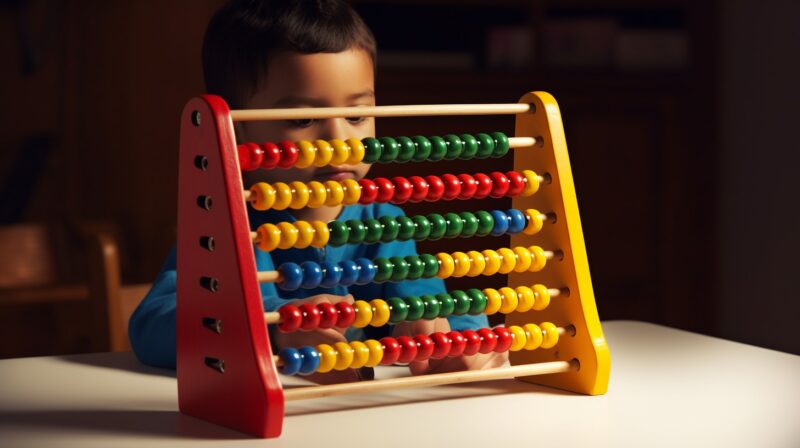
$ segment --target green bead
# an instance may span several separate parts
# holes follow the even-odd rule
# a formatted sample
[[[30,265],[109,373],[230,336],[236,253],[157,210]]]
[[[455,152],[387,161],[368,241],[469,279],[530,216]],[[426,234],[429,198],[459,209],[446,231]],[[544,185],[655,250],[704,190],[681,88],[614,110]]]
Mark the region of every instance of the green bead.
[[[416,227],[414,235],[414,239],[417,241],[421,241],[426,239],[429,236],[431,228],[431,224],[425,216],[419,215],[415,215],[412,219]]]
[[[365,154],[362,162],[369,163],[373,163],[377,162],[380,158],[382,153],[381,146],[380,142],[376,139],[372,137],[369,137],[361,140],[365,147]]]
[[[390,137],[380,137],[379,139],[382,149],[382,154],[380,158],[380,162],[387,163],[395,161],[398,155],[400,150],[400,146],[396,140]]]
[[[438,161],[442,160],[447,152],[447,145],[444,139],[438,136],[433,136],[429,138],[432,148],[431,153],[428,159],[431,161]]]
[[[394,324],[405,321],[407,318],[409,310],[409,306],[407,304],[402,298],[398,297],[391,297],[386,301],[390,308],[390,315],[389,322]]]
[[[459,158],[461,154],[463,149],[463,145],[461,139],[456,135],[452,134],[448,134],[443,137],[447,146],[447,151],[444,157],[445,160],[453,160]]]
[[[363,241],[368,244],[372,244],[377,242],[381,240],[383,231],[383,225],[379,220],[375,219],[368,219],[363,222],[366,228],[366,235]]]
[[[422,136],[416,136],[412,138],[412,139],[416,147],[416,151],[413,157],[413,161],[424,161],[428,160],[432,150],[432,146],[430,141],[426,137]]]
[[[329,239],[328,244],[332,246],[341,246],[347,243],[349,236],[349,229],[346,223],[339,221],[330,221],[328,225],[330,235]]]
[[[409,137],[401,136],[396,139],[399,146],[399,152],[397,156],[396,161],[401,163],[406,162],[411,160],[415,154],[416,148],[413,141]]]
[[[475,215],[478,221],[478,228],[476,234],[478,236],[485,236],[490,234],[493,228],[494,224],[494,220],[490,212],[484,211],[476,211]]]
[[[463,143],[463,149],[461,153],[460,158],[466,160],[474,158],[477,153],[478,149],[478,141],[473,135],[469,134],[461,134],[460,137]]]
[[[491,134],[492,139],[493,137],[494,147],[492,157],[497,158],[503,157],[508,153],[509,149],[509,142],[508,138],[504,133],[500,132],[495,132]]]
[[[447,227],[445,235],[446,238],[454,238],[460,236],[463,229],[463,221],[459,215],[455,213],[447,213],[443,216],[447,222]]]
[[[393,270],[391,277],[391,280],[395,282],[402,281],[406,279],[408,275],[409,271],[409,264],[405,261],[403,257],[398,256],[390,257],[390,262],[394,265]]]
[[[394,264],[387,258],[383,257],[379,257],[372,260],[376,267],[376,274],[373,281],[377,283],[383,283],[389,281],[391,278],[393,271]]]
[[[407,262],[409,267],[409,271],[406,280],[415,280],[421,278],[423,274],[425,266],[419,255],[409,255],[404,257],[405,261]]]
[[[426,216],[431,225],[430,233],[428,239],[432,241],[440,239],[444,236],[447,228],[447,221],[441,214],[433,213]]]
[[[450,293],[454,300],[455,304],[453,314],[456,315],[463,315],[468,313],[470,308],[470,299],[468,295],[463,291],[459,290],[455,290]]]
[[[439,301],[440,306],[439,317],[446,317],[450,316],[453,312],[455,307],[455,302],[451,295],[446,293],[441,293],[436,295],[436,297]]]
[[[403,241],[409,240],[413,238],[416,230],[416,227],[413,220],[406,216],[400,216],[395,219],[399,226],[398,235],[398,240]]]
[[[428,320],[434,319],[439,317],[440,308],[440,304],[438,300],[435,296],[431,295],[422,295],[421,298],[424,304],[424,310],[423,319]]]
[[[478,143],[478,150],[476,156],[477,159],[482,159],[490,157],[493,153],[494,149],[494,139],[486,133],[480,133],[476,135]]]
[[[355,243],[359,243],[363,242],[366,236],[366,227],[362,221],[358,220],[347,220],[346,223],[349,230],[349,237],[347,242],[352,244]]]
[[[405,303],[408,305],[408,312],[406,318],[407,321],[413,321],[418,320],[422,317],[425,310],[424,304],[421,298],[417,296],[409,296],[404,298]]]
[[[421,254],[420,258],[424,265],[424,268],[422,276],[424,278],[431,278],[436,277],[439,271],[439,264],[438,260],[434,255],[428,254]]]
[[[479,222],[476,216],[471,212],[462,212],[458,215],[462,218],[463,227],[460,236],[467,238],[474,236],[476,233],[478,228]]]
[[[474,288],[472,288],[466,291],[467,294],[470,298],[471,302],[470,307],[468,313],[472,315],[477,315],[482,314],[485,310],[488,300],[485,294],[481,290]]]
[[[400,227],[397,221],[394,217],[388,216],[382,216],[379,220],[383,227],[382,231],[381,240],[383,242],[391,242],[396,240],[399,232]]]

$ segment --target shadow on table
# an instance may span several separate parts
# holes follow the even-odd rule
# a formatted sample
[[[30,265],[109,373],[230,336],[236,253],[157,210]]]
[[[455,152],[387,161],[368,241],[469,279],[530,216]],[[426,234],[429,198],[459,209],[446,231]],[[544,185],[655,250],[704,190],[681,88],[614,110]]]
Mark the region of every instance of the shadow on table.
[[[151,367],[143,364],[136,359],[132,352],[114,352],[112,353],[94,353],[75,355],[62,356],[58,358],[67,362],[92,366],[133,372],[152,375],[156,375],[175,378],[176,374],[175,370]]]

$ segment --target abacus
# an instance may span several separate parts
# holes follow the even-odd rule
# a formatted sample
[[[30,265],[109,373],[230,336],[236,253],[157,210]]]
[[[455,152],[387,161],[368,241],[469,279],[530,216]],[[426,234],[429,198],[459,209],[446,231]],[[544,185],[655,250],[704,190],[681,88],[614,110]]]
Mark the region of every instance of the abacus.
[[[179,166],[177,326],[177,369],[180,411],[259,437],[279,437],[286,401],[337,395],[495,379],[514,378],[590,395],[605,394],[609,373],[609,355],[596,309],[559,108],[552,95],[532,91],[513,104],[391,106],[231,111],[222,99],[208,94],[188,101],[182,116]],[[517,135],[509,138],[502,133],[306,141],[235,144],[234,121],[488,114],[515,114]],[[352,164],[439,161],[505,156],[513,149],[514,171],[385,179],[381,178],[319,182],[258,183],[245,191],[240,173],[244,170]],[[460,290],[414,297],[375,298],[346,303],[293,306],[290,302],[274,312],[264,312],[259,282],[275,282],[284,290],[440,277],[486,276],[507,273],[510,287]],[[376,244],[401,239],[476,237],[511,234],[511,247],[505,248],[324,263],[301,261],[279,265],[275,271],[257,272],[254,251],[345,244]],[[484,198],[512,197],[512,209],[380,218],[368,221],[268,223],[251,232],[246,207],[262,210],[389,202],[396,203]],[[273,356],[266,324],[276,324],[278,331],[377,326],[406,321],[479,313],[505,315],[505,326],[464,331],[283,349]],[[508,351],[512,367],[288,389],[283,391],[278,373],[301,374]]]

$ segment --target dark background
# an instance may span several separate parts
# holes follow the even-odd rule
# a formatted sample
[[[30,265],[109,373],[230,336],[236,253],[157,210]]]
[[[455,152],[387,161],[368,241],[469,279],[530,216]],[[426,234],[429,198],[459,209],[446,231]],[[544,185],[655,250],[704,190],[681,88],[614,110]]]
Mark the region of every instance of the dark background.
[[[789,0],[686,1],[682,0],[439,1],[361,0],[352,2],[376,34],[379,43],[378,104],[515,102],[527,90],[549,90],[561,104],[600,318],[644,320],[800,354],[795,323],[800,314],[796,280],[800,219],[796,204],[798,95],[800,40],[800,4]],[[125,283],[151,282],[175,238],[179,113],[188,98],[203,92],[199,51],[206,22],[223,1],[6,1],[0,2],[0,183],[3,226],[35,222],[57,228],[91,221],[112,229],[120,248]],[[81,303],[0,304],[2,357],[87,351],[96,346],[85,331],[92,316]],[[513,117],[445,119],[389,119],[379,121],[378,135],[435,134],[502,130],[513,134]],[[371,174],[467,172],[511,167],[509,159],[476,164],[382,166]],[[81,281],[80,250],[56,255],[62,282]],[[472,210],[506,206],[495,201],[470,203]],[[3,268],[17,264],[16,254],[3,252]],[[422,244],[421,252],[441,250],[441,243]],[[407,213],[430,212],[430,205],[409,207]],[[465,240],[447,246],[475,249],[475,243]],[[463,209],[464,204],[450,202],[436,208]]]

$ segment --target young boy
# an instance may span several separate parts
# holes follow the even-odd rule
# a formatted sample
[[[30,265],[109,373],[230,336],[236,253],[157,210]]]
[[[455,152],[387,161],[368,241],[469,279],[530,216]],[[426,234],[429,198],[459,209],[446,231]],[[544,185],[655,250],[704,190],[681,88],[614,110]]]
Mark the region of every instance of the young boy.
[[[214,16],[208,27],[203,46],[204,74],[208,92],[222,96],[233,108],[343,107],[375,105],[374,81],[375,43],[372,33],[344,0],[240,0],[229,3]],[[162,268],[151,290],[130,319],[129,333],[133,350],[143,363],[164,367],[175,367],[176,288],[175,255],[174,249]],[[270,284],[263,284],[261,290],[265,309],[271,311],[292,300],[294,304],[364,300],[445,292],[441,279],[422,279],[413,281],[322,289],[283,291]],[[374,119],[366,118],[248,122],[239,124],[236,130],[240,142],[362,138],[375,135]],[[383,244],[280,250],[268,253],[255,249],[258,270],[269,271],[284,262],[309,260],[334,262],[347,259],[416,255],[414,241]],[[265,222],[364,219],[402,215],[402,210],[390,204],[370,204],[281,211],[259,212],[249,209],[250,226],[253,230]],[[361,179],[368,173],[369,164],[250,171],[244,175],[245,187],[260,182]],[[484,327],[488,324],[485,316],[459,316],[446,319],[400,323],[390,329],[394,336]],[[414,374],[432,372],[487,368],[502,365],[505,355],[479,355],[413,363],[409,367]],[[332,343],[347,340],[345,333],[332,328],[308,332],[282,333],[272,330],[274,348]],[[361,379],[357,370],[346,370],[309,377],[318,382],[355,381]],[[347,338],[371,337],[376,338],[388,335],[387,328],[368,328],[361,331],[347,331]]]

